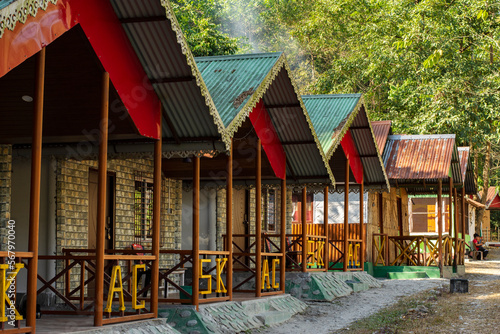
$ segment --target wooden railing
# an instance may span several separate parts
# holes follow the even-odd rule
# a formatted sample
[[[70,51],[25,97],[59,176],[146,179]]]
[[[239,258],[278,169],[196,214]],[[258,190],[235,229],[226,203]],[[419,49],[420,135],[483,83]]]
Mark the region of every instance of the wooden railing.
[[[326,241],[326,236],[307,234],[305,244],[306,250],[306,271],[325,271],[327,264],[324,260],[325,258],[325,251],[328,247],[325,247]],[[286,269],[288,271],[301,271],[302,269],[304,243],[302,242],[303,234],[287,234],[286,237],[288,241],[286,249],[287,264]]]
[[[412,235],[413,236],[388,236],[385,234],[373,234],[372,252],[374,265],[384,265],[397,266],[401,265],[418,266],[439,266],[439,240],[437,236]],[[465,256],[465,244],[463,239],[458,239],[457,245],[455,245],[455,239],[445,234],[442,238],[442,259],[443,265],[450,266],[455,264],[463,265]],[[389,247],[394,246],[393,251],[390,256]],[[457,255],[455,263],[455,247],[457,247]]]

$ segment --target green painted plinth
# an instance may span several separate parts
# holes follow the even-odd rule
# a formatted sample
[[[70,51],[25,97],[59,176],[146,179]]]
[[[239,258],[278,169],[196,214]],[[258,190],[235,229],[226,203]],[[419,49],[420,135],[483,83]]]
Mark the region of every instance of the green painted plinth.
[[[392,277],[398,276],[394,273],[407,273],[424,272],[428,277],[414,277],[422,274],[414,274],[406,277],[411,278],[440,278],[441,274],[438,267],[416,266],[373,266],[373,276],[381,278],[391,278],[388,273],[392,273]],[[400,275],[398,279],[402,279],[403,275]]]
[[[387,278],[392,279],[412,279],[425,278],[429,278],[429,277],[425,271],[421,271],[417,272],[391,272],[387,273]]]

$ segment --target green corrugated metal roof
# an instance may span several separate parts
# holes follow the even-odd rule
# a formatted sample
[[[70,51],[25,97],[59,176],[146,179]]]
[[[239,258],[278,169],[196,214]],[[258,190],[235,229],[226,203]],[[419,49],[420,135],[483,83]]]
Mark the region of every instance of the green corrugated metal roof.
[[[15,1],[17,0],[0,0],[0,10],[6,7],[10,4],[14,2]]]
[[[263,54],[233,55],[229,56],[201,57],[194,58],[200,71],[226,129],[239,113],[250,97],[264,80],[278,60],[282,53],[267,53]]]
[[[324,152],[328,152],[335,141],[333,137],[335,131],[341,124],[355,109],[361,97],[361,94],[340,94],[336,95],[309,95],[301,96],[308,112],[321,145]]]

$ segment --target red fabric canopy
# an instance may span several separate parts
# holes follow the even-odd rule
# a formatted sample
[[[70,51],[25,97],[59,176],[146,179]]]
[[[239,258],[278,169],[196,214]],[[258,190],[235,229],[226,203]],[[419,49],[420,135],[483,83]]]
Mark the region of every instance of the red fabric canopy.
[[[359,154],[357,150],[352,136],[349,129],[344,136],[341,141],[341,145],[346,156],[349,160],[349,164],[356,181],[359,184],[363,182],[363,174],[364,172],[362,163]]]

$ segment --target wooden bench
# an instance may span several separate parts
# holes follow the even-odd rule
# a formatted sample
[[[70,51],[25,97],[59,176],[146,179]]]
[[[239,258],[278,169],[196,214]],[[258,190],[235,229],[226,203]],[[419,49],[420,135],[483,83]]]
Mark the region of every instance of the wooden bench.
[[[477,259],[477,255],[480,254],[480,260],[483,260],[483,252],[476,250],[476,249],[475,245],[473,241],[470,241],[470,245],[471,251],[469,253],[469,257],[472,253],[472,257],[471,261],[473,261]]]

